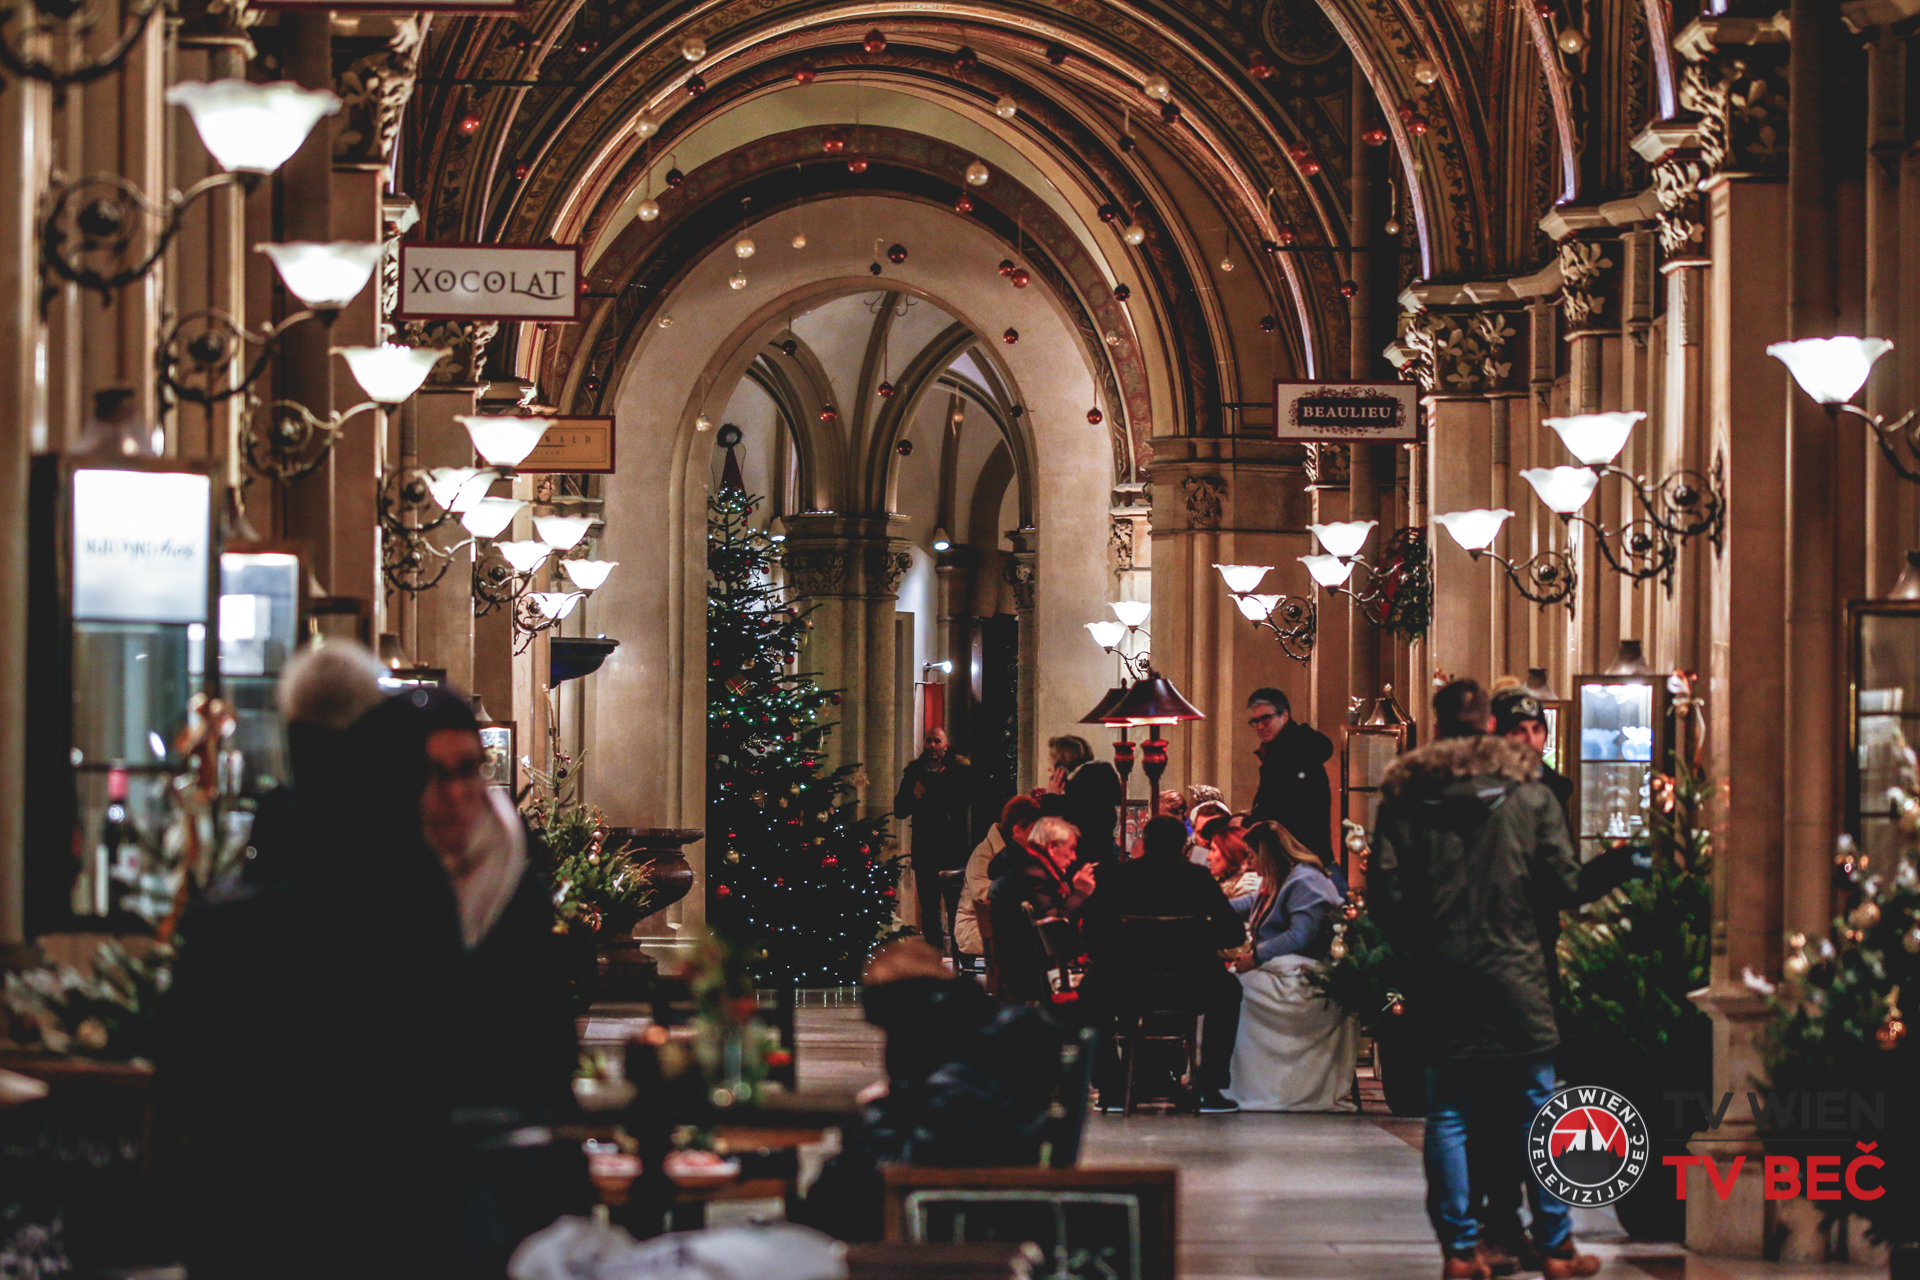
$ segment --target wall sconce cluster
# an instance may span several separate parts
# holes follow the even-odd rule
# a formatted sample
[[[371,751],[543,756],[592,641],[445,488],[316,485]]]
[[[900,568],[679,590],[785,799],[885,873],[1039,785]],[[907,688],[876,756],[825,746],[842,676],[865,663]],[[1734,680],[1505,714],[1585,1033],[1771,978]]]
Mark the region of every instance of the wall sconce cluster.
[[[1150,635],[1144,628],[1152,606],[1146,601],[1115,601],[1108,604],[1116,618],[1084,624],[1097,645],[1118,660],[1125,681],[1143,679],[1150,668]]]
[[[1872,430],[1879,449],[1896,474],[1906,482],[1920,483],[1920,469],[1902,459],[1900,447],[1910,456],[1920,458],[1920,423],[1913,409],[1891,424],[1880,413],[1872,413],[1850,402],[1859,393],[1877,360],[1892,350],[1894,343],[1883,338],[1841,336],[1774,343],[1765,351],[1786,366],[1800,389],[1836,419],[1844,412],[1860,419]]]
[[[1304,662],[1310,659],[1317,631],[1317,612],[1312,599],[1275,594],[1258,594],[1258,588],[1273,566],[1214,564],[1240,612],[1257,627],[1263,627],[1272,632],[1285,654],[1295,660]]]
[[[589,534],[595,519],[587,516],[549,515],[534,517],[535,540],[491,542],[483,552],[478,547],[473,574],[474,615],[482,618],[497,608],[508,608],[516,638],[515,653],[524,652],[535,636],[554,627],[567,618],[580,601],[603,585],[618,562],[570,556]],[[574,589],[559,591],[534,591],[535,574],[551,555],[560,557],[557,562]],[[520,503],[506,517],[508,523],[525,503]]]
[[[163,0],[137,0],[123,8],[113,3],[101,3],[97,7],[75,0],[13,0],[0,9],[0,66],[17,76],[51,84],[57,97],[70,85],[91,83],[121,68],[155,15],[163,6]],[[116,14],[121,23],[120,33],[106,48],[90,57],[85,55],[90,39],[108,13]],[[48,48],[61,48],[77,54],[74,61],[57,62],[42,55]]]
[[[1367,562],[1360,553],[1378,520],[1309,524],[1322,549],[1321,554],[1298,557],[1313,579],[1331,595],[1346,595],[1358,605],[1363,617],[1375,627],[1410,636],[1424,633],[1431,620],[1432,579],[1427,544],[1423,530],[1404,527],[1386,541],[1379,565]],[[1367,570],[1367,588],[1357,591],[1348,585],[1356,568]]]

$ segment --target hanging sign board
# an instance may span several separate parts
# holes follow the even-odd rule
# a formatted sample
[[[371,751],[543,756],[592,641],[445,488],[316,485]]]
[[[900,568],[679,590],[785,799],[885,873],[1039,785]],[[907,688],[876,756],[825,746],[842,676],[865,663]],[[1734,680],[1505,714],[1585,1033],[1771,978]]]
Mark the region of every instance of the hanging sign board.
[[[395,13],[483,14],[496,15],[517,13],[523,6],[526,0],[253,0],[251,7],[292,11],[341,11]]]
[[[1275,439],[1290,442],[1415,442],[1421,438],[1418,387],[1408,382],[1308,382],[1279,380],[1275,386]]]
[[[609,417],[558,417],[529,455],[516,467],[519,471],[536,473],[611,474],[615,471],[615,441],[614,418]]]
[[[400,293],[396,317],[406,319],[573,321],[579,318],[580,251],[577,246],[555,246],[403,243],[400,248]]]
[[[143,470],[81,469],[72,474],[72,617],[90,621],[203,624],[207,621],[212,540],[211,481],[207,475]]]

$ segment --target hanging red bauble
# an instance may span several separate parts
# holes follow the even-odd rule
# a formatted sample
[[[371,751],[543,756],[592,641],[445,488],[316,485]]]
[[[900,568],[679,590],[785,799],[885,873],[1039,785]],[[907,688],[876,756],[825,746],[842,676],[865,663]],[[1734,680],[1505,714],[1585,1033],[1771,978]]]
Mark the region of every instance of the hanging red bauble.
[[[794,356],[797,351],[797,342],[793,339],[788,339],[783,341],[779,344],[779,348],[783,355],[790,357]]]
[[[1386,144],[1389,139],[1388,133],[1383,128],[1375,127],[1363,132],[1361,136],[1363,142],[1370,146],[1378,147]]]
[[[1094,425],[1099,425],[1105,420],[1102,411],[1096,407],[1087,411],[1086,417],[1089,424]]]
[[[828,154],[839,154],[845,151],[848,140],[844,131],[837,129],[830,129],[822,136],[822,150]]]
[[[1351,280],[1347,280],[1342,282],[1339,287],[1339,291],[1343,297],[1348,298],[1354,297],[1358,291],[1357,283]]]
[[[819,414],[820,421],[834,421],[837,417],[837,412],[833,405],[822,406]]]
[[[516,180],[524,181],[529,176],[530,170],[530,166],[524,162],[514,165],[513,173]]]
[[[812,63],[804,62],[795,68],[793,75],[794,81],[801,85],[807,85],[813,83],[818,73]]]
[[[1136,139],[1131,134],[1123,134],[1117,139],[1117,144],[1121,153],[1131,153],[1137,145]]]
[[[1272,314],[1262,315],[1260,322],[1260,326],[1263,332],[1270,333],[1274,332],[1277,327],[1277,320]]]
[[[974,203],[969,195],[963,193],[956,199],[954,207],[956,212],[962,214],[970,214],[974,208]]]
[[[1017,343],[1020,336],[1016,328],[1008,327],[1003,334],[1003,342],[1007,345],[1013,345]]]
[[[1003,259],[998,267],[998,273],[1004,277],[1009,277],[1015,269],[1016,265],[1011,259]]]
[[[868,31],[862,41],[862,47],[868,54],[878,54],[884,52],[887,47],[887,36],[880,30],[876,28]]]
[[[890,398],[894,393],[895,388],[890,381],[882,381],[876,389],[877,394],[882,398]]]
[[[954,58],[954,64],[957,69],[964,71],[973,69],[977,64],[977,55],[971,47],[963,46],[955,51]]]
[[[866,172],[869,166],[869,158],[862,156],[849,157],[846,162],[848,170],[855,174],[862,174]]]
[[[911,440],[903,439],[896,444],[895,448],[898,455],[902,457],[906,457],[911,455],[914,449],[914,445]]]
[[[828,855],[822,859],[821,867],[829,869],[836,867],[838,862],[837,856]]]
[[[678,188],[685,180],[685,175],[676,168],[671,168],[665,176],[666,185],[670,188]]]
[[[1031,279],[1030,273],[1024,268],[1017,268],[1010,274],[1009,278],[1014,287],[1019,288],[1027,287]]]
[[[887,259],[895,265],[903,264],[908,258],[908,251],[903,245],[896,243],[887,249]]]
[[[1053,43],[1048,45],[1045,56],[1050,64],[1057,66],[1063,65],[1070,53],[1066,46],[1058,43]]]
[[[731,891],[730,887],[724,884],[720,884],[715,887],[716,896],[723,897],[731,896]]]
[[[686,93],[690,96],[697,96],[706,90],[707,85],[702,74],[696,73],[690,77],[685,86]]]
[[[1424,136],[1428,131],[1428,124],[1422,115],[1415,114],[1406,122],[1409,132],[1415,136]]]
[[[1096,214],[1103,223],[1112,223],[1120,216],[1120,210],[1116,205],[1109,203],[1099,207]]]
[[[585,36],[575,41],[574,47],[577,53],[583,56],[590,56],[596,52],[600,46],[599,40],[591,36]]]
[[[872,262],[869,266],[869,271],[871,275],[878,276],[882,274],[883,269],[878,262]]]
[[[1182,117],[1181,108],[1174,102],[1168,101],[1162,103],[1160,107],[1160,116],[1162,123],[1167,124],[1177,123]]]
[[[477,131],[481,124],[481,118],[477,113],[469,112],[461,117],[456,126],[460,133],[470,135]]]
[[[1128,285],[1123,282],[1116,285],[1112,291],[1114,299],[1119,302],[1125,303],[1130,299],[1132,292]]]
[[[1549,0],[1539,0],[1534,6],[1536,14],[1543,19],[1552,19],[1554,12],[1553,7]]]
[[[1277,229],[1276,238],[1279,244],[1283,246],[1292,245],[1296,239],[1296,233],[1289,227],[1284,226]]]
[[[838,692],[834,692],[829,697],[829,702],[833,705],[837,706],[842,704],[843,700],[843,695]]]
[[[1257,52],[1250,56],[1248,64],[1249,73],[1256,79],[1263,80],[1271,78],[1275,73],[1274,66],[1264,53]]]

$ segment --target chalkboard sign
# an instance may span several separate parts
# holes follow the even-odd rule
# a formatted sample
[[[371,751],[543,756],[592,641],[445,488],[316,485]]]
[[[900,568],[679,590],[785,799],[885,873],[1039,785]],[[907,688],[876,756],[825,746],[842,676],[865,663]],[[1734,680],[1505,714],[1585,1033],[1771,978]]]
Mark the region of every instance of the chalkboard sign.
[[[1173,1280],[1175,1240],[1174,1212],[1175,1174],[1171,1168],[1042,1169],[1036,1168],[965,1169],[887,1168],[887,1240],[902,1243],[1032,1243],[1041,1257],[1032,1270],[1033,1280]]]

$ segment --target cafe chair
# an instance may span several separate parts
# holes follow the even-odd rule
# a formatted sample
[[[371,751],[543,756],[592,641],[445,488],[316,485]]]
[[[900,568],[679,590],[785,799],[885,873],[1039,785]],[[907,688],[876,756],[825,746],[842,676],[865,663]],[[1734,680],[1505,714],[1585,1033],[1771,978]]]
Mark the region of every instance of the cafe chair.
[[[1132,1115],[1138,1105],[1141,1049],[1153,1044],[1177,1047],[1182,1081],[1190,1080],[1198,1061],[1200,1007],[1195,1002],[1191,956],[1213,954],[1205,917],[1189,916],[1119,916],[1115,922],[1115,939],[1111,949],[1113,972],[1100,978],[1113,1012],[1114,1035],[1121,1057],[1124,1114]],[[1173,1099],[1176,1111],[1192,1106],[1190,1096]]]

